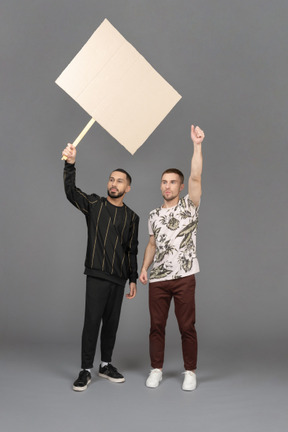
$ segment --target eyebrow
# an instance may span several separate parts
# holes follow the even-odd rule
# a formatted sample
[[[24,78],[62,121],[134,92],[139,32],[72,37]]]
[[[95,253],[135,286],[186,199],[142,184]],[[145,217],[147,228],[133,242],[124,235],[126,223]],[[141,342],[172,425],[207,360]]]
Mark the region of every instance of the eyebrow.
[[[109,180],[113,180],[111,179],[119,181],[124,181],[124,179],[120,177],[118,178],[116,178],[112,176],[111,177],[110,175]]]

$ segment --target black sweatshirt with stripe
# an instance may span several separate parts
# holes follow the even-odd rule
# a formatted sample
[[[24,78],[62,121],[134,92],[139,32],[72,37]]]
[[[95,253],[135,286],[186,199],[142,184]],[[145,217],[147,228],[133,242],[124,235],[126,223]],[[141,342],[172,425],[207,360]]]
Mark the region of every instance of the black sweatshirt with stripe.
[[[93,194],[89,195],[80,190],[75,184],[76,172],[75,165],[65,162],[64,171],[64,185],[66,196],[71,203],[85,215],[88,233],[87,246],[85,264],[85,274],[91,276],[102,278],[124,286],[127,280],[130,282],[136,282],[138,276],[137,271],[138,236],[139,216],[124,204],[121,208],[109,203],[106,198]]]

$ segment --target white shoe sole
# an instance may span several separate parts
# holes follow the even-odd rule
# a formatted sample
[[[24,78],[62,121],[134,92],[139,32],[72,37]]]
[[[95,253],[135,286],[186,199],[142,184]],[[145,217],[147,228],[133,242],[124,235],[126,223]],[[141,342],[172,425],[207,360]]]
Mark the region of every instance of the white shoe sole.
[[[107,379],[112,382],[119,383],[125,382],[125,378],[124,377],[122,378],[113,378],[108,376],[104,374],[101,374],[99,371],[98,376],[99,376],[103,378]]]
[[[193,388],[184,388],[182,385],[182,390],[185,391],[192,391],[196,390],[197,386],[196,386]]]
[[[91,381],[91,378],[87,383],[87,385],[83,387],[77,387],[73,385],[73,390],[78,392],[82,392],[82,391],[86,390]]]

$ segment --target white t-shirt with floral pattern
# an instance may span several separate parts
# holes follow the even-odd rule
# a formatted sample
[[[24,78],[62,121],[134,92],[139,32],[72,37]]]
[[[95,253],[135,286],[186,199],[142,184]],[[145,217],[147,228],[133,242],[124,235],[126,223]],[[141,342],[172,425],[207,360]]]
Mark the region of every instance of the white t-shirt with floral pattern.
[[[198,221],[198,217],[199,205],[197,208],[190,199],[188,194],[185,197],[181,198],[176,206],[168,208],[159,207],[150,212],[148,223],[149,234],[154,235],[156,243],[156,250],[150,276],[149,281],[152,282],[176,279],[188,276],[199,272],[199,265],[196,253],[196,236]]]

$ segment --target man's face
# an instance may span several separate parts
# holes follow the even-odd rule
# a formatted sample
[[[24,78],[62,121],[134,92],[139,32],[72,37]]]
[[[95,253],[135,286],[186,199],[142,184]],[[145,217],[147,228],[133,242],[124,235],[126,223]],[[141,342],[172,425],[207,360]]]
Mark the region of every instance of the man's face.
[[[118,171],[115,171],[111,173],[107,186],[107,192],[110,198],[119,198],[123,196],[130,190],[130,186],[127,179],[126,174]]]
[[[166,173],[162,176],[161,185],[161,189],[162,195],[165,201],[171,201],[176,198],[178,197],[179,198],[180,193],[183,189],[185,184],[181,184],[181,181],[179,175],[175,173]]]

